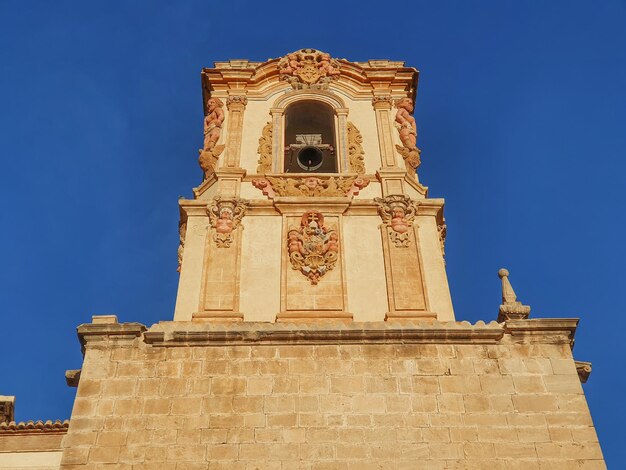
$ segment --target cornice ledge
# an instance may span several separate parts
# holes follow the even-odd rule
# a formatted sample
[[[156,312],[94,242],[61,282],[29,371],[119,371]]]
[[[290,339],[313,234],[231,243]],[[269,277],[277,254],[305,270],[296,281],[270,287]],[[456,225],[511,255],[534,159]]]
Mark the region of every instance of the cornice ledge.
[[[155,346],[175,347],[180,346],[263,344],[404,344],[412,343],[465,344],[496,344],[503,336],[504,332],[501,324],[479,322],[475,325],[471,325],[467,322],[436,322],[370,323],[331,324],[325,323],[302,324],[298,323],[251,323],[202,325],[192,324],[161,324],[153,326],[163,331],[147,331],[144,335],[144,341]]]
[[[446,201],[442,198],[426,198],[418,201],[417,210],[417,216],[431,216],[435,217],[439,215],[443,208]]]
[[[83,351],[88,344],[95,344],[110,341],[131,341],[140,336],[147,330],[146,326],[140,323],[132,322],[128,323],[113,323],[95,324],[97,323],[82,324],[77,327],[77,334]]]
[[[573,347],[575,333],[579,322],[578,318],[557,318],[553,319],[547,318],[541,319],[513,320],[504,321],[504,333],[510,335],[514,341],[523,342],[534,342],[560,344],[566,343]]]

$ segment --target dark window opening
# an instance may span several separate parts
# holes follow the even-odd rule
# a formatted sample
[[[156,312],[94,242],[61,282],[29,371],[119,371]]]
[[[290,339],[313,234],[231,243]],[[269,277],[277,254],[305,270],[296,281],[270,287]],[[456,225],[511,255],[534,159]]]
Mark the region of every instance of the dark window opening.
[[[314,101],[302,101],[290,105],[285,112],[285,156],[284,172],[301,173],[311,172],[318,173],[337,173],[337,166],[334,117],[333,109],[328,105]]]

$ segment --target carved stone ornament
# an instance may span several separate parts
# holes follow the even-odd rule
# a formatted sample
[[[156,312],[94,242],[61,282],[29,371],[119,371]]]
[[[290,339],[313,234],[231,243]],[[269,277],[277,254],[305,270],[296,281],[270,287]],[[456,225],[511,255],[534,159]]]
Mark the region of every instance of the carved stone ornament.
[[[375,107],[383,105],[388,106],[390,109],[393,104],[393,99],[391,96],[387,95],[382,95],[384,96],[374,96],[372,100],[372,105]]]
[[[531,308],[527,305],[524,305],[518,301],[516,295],[508,278],[510,272],[506,269],[502,268],[497,272],[502,281],[502,303],[499,309],[498,322],[503,322],[509,320],[524,320],[529,318]]]
[[[204,119],[204,144],[203,149],[199,150],[199,164],[204,173],[204,179],[208,178],[214,173],[216,163],[219,157],[224,150],[225,145],[217,145],[221,135],[221,130],[224,119],[223,103],[219,98],[211,97],[207,102],[207,114]]]
[[[245,214],[249,202],[239,198],[223,198],[217,195],[207,209],[211,226],[215,231],[213,239],[218,248],[229,248],[233,241],[233,232],[239,227],[241,220]]]
[[[281,79],[289,82],[294,89],[301,89],[312,88],[327,89],[330,81],[337,78],[340,74],[340,64],[328,54],[314,49],[303,49],[291,53],[280,59],[278,66]]]
[[[369,184],[369,179],[362,176],[342,177],[315,177],[311,176],[307,177],[280,177],[266,176],[263,178],[252,179],[252,184],[271,199],[277,196],[323,197],[351,197],[359,194],[359,191]]]
[[[300,227],[293,227],[289,229],[287,240],[289,259],[294,270],[298,270],[308,278],[312,285],[316,285],[322,276],[335,267],[339,254],[339,241],[337,231],[333,228],[324,227],[324,216],[319,211],[308,211],[301,218]]]
[[[412,115],[414,108],[412,100],[407,97],[396,100],[396,107],[398,110],[395,119],[395,125],[398,130],[402,145],[396,145],[396,148],[405,161],[407,169],[414,175],[421,162],[420,156],[421,152],[416,146],[417,132],[415,119]]]
[[[230,110],[233,105],[239,105],[244,108],[247,104],[248,100],[246,96],[234,95],[228,97],[226,105],[229,110]]]
[[[410,238],[409,231],[412,226],[417,210],[417,203],[404,195],[390,195],[383,198],[375,198],[374,200],[378,206],[378,212],[382,219],[385,225],[389,228],[388,232],[391,242],[397,247],[408,247],[410,244]]]
[[[273,160],[273,145],[272,141],[273,133],[273,126],[272,122],[268,122],[263,128],[261,137],[259,139],[259,144],[256,152],[260,155],[258,162],[257,173],[263,174],[271,172]]]
[[[353,123],[347,122],[348,157],[351,171],[358,174],[365,174],[364,153],[362,146],[363,139],[359,131]]]
[[[178,266],[177,271],[179,272],[181,271],[183,255],[184,251],[185,240],[187,227],[187,223],[182,221],[179,225],[179,236],[178,259]]]
[[[447,234],[447,226],[445,222],[445,218],[444,218],[442,223],[437,225],[439,240],[442,254],[445,258],[445,242]]]

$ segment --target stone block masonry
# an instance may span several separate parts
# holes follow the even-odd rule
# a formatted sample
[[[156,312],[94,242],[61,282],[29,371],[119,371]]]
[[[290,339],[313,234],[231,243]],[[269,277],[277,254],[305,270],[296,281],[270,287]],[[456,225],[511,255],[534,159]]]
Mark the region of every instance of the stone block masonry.
[[[570,348],[577,321],[542,319],[471,325],[465,322],[309,324],[238,323],[233,324],[162,322],[148,329],[139,324],[89,324],[78,327],[85,357],[61,465],[62,470],[110,469],[360,469],[602,469],[605,465]]]

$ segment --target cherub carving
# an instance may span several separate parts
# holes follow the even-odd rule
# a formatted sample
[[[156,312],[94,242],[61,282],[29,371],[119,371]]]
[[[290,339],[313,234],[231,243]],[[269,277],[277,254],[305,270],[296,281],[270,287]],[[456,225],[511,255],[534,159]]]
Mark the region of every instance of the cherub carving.
[[[330,54],[326,53],[321,53],[318,58],[318,67],[320,71],[322,76],[327,76],[331,77],[340,75],[341,72],[335,68],[332,64],[332,60]]]
[[[413,175],[415,170],[420,164],[420,151],[416,145],[417,135],[416,122],[412,114],[414,110],[413,102],[410,98],[406,97],[396,101],[395,105],[398,110],[395,117],[396,126],[398,130],[400,139],[403,145],[396,145],[396,148],[403,157],[408,169],[411,168]]]
[[[200,151],[199,163],[205,175],[205,179],[209,177],[214,171],[215,165],[219,156],[224,150],[225,145],[217,145],[221,134],[221,129],[224,118],[223,103],[219,98],[211,97],[207,102],[207,114],[204,119],[204,147]]]
[[[384,198],[375,198],[374,200],[378,206],[378,211],[383,221],[389,228],[388,232],[391,240],[396,247],[408,247],[410,243],[410,236],[409,231],[415,218],[417,210],[417,203],[411,200],[408,196],[400,195],[391,195]]]
[[[227,199],[223,199],[219,196],[215,196],[213,203],[207,209],[211,225],[214,229],[214,234],[213,238],[218,248],[229,248],[234,239],[232,234],[238,227],[245,213],[248,202],[238,198]]]

